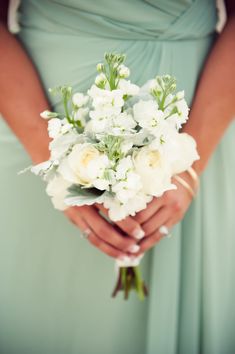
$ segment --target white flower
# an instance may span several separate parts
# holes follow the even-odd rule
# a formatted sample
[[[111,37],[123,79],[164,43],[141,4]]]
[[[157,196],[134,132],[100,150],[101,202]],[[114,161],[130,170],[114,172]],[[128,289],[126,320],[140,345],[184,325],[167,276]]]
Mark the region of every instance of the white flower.
[[[48,121],[48,129],[49,137],[53,138],[54,139],[61,135],[66,133],[72,128],[72,124],[68,123],[67,119],[63,119],[63,120],[57,118],[53,118]]]
[[[133,170],[134,168],[133,162],[130,155],[126,157],[121,159],[118,164],[116,168],[116,174],[115,172],[116,179],[120,180],[125,179],[126,179],[127,173]]]
[[[133,110],[134,118],[139,124],[142,127],[146,129],[152,133],[153,135],[159,134],[160,130],[161,124],[164,124],[164,113],[160,110],[158,109],[158,105],[156,101],[152,100],[145,101],[141,100],[133,106]]]
[[[121,109],[124,104],[123,96],[123,92],[122,91],[118,89],[110,91],[109,90],[101,89],[93,85],[89,91],[88,89],[88,95],[93,99],[92,104],[95,109],[95,111],[97,111],[104,116],[105,115],[107,116],[113,113],[117,114],[121,112]],[[91,113],[90,111],[90,115],[92,119],[93,118]]]
[[[61,163],[58,170],[64,178],[72,183],[83,185],[87,187],[91,187],[96,179],[102,176],[106,167],[108,167],[109,163],[108,157],[104,154],[98,151],[93,145],[88,143],[78,144],[74,145],[72,151]]]
[[[98,63],[96,67],[96,68],[98,72],[102,72],[104,68],[104,64],[102,63]]]
[[[86,118],[88,114],[89,110],[89,108],[85,107],[84,108],[80,108],[74,112],[74,116],[73,117],[75,121],[80,121],[83,126],[84,126],[86,122]]]
[[[129,138],[123,141],[121,145],[121,150],[123,154],[124,152],[125,156],[130,150],[133,146],[133,142],[130,136]]]
[[[50,142],[49,147],[49,148],[51,152],[51,157],[49,157],[53,160],[55,160],[59,159],[65,155],[73,144],[78,141],[79,137],[75,132],[71,130],[66,134],[57,136],[55,139]]]
[[[87,103],[89,99],[89,97],[83,94],[78,92],[79,93],[75,93],[72,98],[72,101],[75,106],[80,108],[81,107],[87,104]]]
[[[130,73],[130,72],[129,68],[122,64],[121,64],[118,69],[119,76],[122,78],[126,78],[129,77]]]
[[[47,194],[51,197],[52,202],[55,208],[60,210],[64,210],[69,207],[64,202],[64,200],[68,193],[67,189],[72,184],[67,181],[63,179],[60,175],[56,175],[53,179],[49,181],[47,186],[46,189]]]
[[[199,156],[197,152],[195,140],[189,135],[186,133],[179,133],[175,132],[171,137],[168,142],[164,147],[165,152],[168,157],[169,161],[171,165],[172,175],[181,173],[187,170],[193,163],[195,161],[199,159]]]
[[[135,174],[134,169],[133,160],[132,162],[131,156],[127,156],[119,161],[118,166],[117,164],[115,176],[116,181],[117,182],[112,185],[112,192],[116,193],[116,197],[121,203],[125,203],[130,199],[134,197],[142,187],[142,183],[141,182],[140,177],[136,172]]]
[[[157,197],[162,195],[166,190],[174,189],[174,185],[171,184],[171,171],[170,166],[168,163],[168,159],[161,151],[157,150],[153,150],[148,147],[150,146],[145,146],[134,152],[133,156],[133,160],[136,172],[140,175],[143,187],[143,191],[147,194],[149,194]]]
[[[118,115],[113,117],[111,124],[112,131],[116,136],[116,134],[120,134],[128,132],[130,132],[135,128],[136,124],[136,123],[132,116],[131,115],[126,113],[127,112],[123,112]]]
[[[105,84],[107,80],[107,79],[104,73],[100,73],[95,79],[95,83],[98,87],[100,84]]]
[[[62,124],[60,119],[56,118],[52,118],[54,119],[50,119],[48,123],[48,129],[49,137],[54,138],[56,138],[60,133],[61,128]]]
[[[117,199],[111,196],[107,195],[104,198],[104,204],[105,208],[109,209],[109,216],[111,220],[115,221],[119,221],[126,218],[129,215],[133,216],[138,212],[146,208],[148,202],[149,203],[152,199],[152,197],[145,194],[141,192],[137,193],[133,198],[129,199],[127,203],[125,204],[122,203]]]
[[[59,115],[55,112],[52,112],[48,110],[46,110],[42,112],[41,111],[40,116],[44,119],[48,119],[55,118]]]
[[[50,160],[46,160],[48,161],[45,161],[33,166],[32,168],[31,166],[31,172],[35,174],[36,175],[40,175],[44,173],[49,170],[52,165],[52,161]]]
[[[122,203],[126,203],[132,198],[141,190],[142,186],[141,180],[140,176],[136,173],[132,172],[128,172],[126,177],[127,178],[118,182],[112,186],[112,192],[116,193],[116,198]]]
[[[187,120],[188,120],[189,108],[184,98],[184,91],[181,91],[176,94],[176,96],[168,95],[167,100],[166,98],[165,106],[168,105],[164,112],[164,116],[167,117],[167,122],[175,126],[178,131]],[[169,103],[173,100],[172,104]],[[173,101],[177,100],[176,102]],[[169,117],[167,116],[170,115]]]
[[[133,96],[137,95],[138,94],[140,89],[139,86],[136,85],[131,83],[129,80],[120,79],[118,86],[118,88],[122,91],[124,95]]]

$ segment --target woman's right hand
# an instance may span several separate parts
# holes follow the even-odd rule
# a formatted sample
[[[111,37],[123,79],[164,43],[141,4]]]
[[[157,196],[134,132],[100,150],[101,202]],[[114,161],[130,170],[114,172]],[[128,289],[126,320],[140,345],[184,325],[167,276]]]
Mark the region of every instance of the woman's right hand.
[[[124,257],[129,257],[139,251],[140,248],[137,244],[141,236],[144,237],[144,233],[139,223],[131,217],[128,217],[121,221],[114,224],[112,224],[107,221],[100,215],[99,211],[107,215],[107,211],[103,207],[89,206],[83,206],[79,207],[75,206],[76,207],[71,207],[65,210],[64,213],[69,219],[75,225],[83,232],[87,234],[87,238],[89,242],[106,254],[114,258],[124,259]]]

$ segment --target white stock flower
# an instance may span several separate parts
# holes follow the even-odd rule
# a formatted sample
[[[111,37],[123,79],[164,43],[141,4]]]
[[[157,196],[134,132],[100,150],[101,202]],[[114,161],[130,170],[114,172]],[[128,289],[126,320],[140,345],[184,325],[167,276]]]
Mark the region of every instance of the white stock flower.
[[[128,80],[120,79],[118,86],[118,88],[122,91],[124,95],[133,96],[137,95],[138,94],[140,89],[139,86],[136,85],[131,83],[130,80]]]
[[[115,179],[116,177],[116,182],[112,187],[112,191],[116,194],[116,198],[122,203],[126,203],[127,201],[135,196],[142,187],[142,184],[139,175],[133,171],[134,167],[133,162],[130,156],[128,156],[120,160],[116,168]]]
[[[54,138],[56,138],[60,133],[61,127],[62,123],[61,125],[61,120],[57,118],[52,118],[54,119],[50,119],[48,123],[48,131],[49,137]]]
[[[108,117],[109,119],[111,115],[115,115],[121,113],[121,109],[124,104],[123,96],[123,92],[120,90],[114,90],[112,91],[101,89],[93,85],[89,91],[88,89],[88,93],[92,100],[92,104],[94,108],[94,111],[90,111],[89,115],[90,115],[91,119],[101,119]]]
[[[81,93],[77,92],[79,93],[75,93],[72,98],[72,101],[75,106],[79,108],[87,104],[89,99],[89,96],[87,96],[82,93]]]
[[[118,181],[117,183],[112,186],[112,190],[115,194],[117,199],[122,203],[126,203],[138,193],[142,187],[141,179],[139,175],[136,173],[132,172],[128,172],[125,180]]]
[[[127,173],[131,171],[133,171],[134,167],[133,162],[130,155],[126,157],[121,159],[118,163],[117,168],[116,166],[116,171],[115,175],[117,180],[119,180],[126,179]]]
[[[89,108],[85,107],[84,108],[80,108],[74,112],[74,113],[73,117],[75,121],[80,121],[83,126],[84,126],[86,122],[86,118],[88,114],[89,110]]]
[[[69,207],[64,202],[64,200],[68,193],[67,189],[71,184],[71,183],[62,178],[60,175],[57,175],[53,177],[53,179],[48,182],[46,189],[47,194],[51,197],[52,202],[55,208],[59,210],[64,210]]]
[[[121,64],[118,69],[119,76],[122,78],[126,78],[129,77],[130,73],[130,72],[129,68],[122,64]]]
[[[82,144],[75,144],[70,154],[63,160],[58,168],[58,170],[65,179],[72,183],[83,185],[87,187],[91,187],[96,179],[102,176],[106,167],[108,167],[109,163],[108,157],[104,154],[98,151],[92,144],[88,143]]]
[[[151,100],[145,101],[141,100],[133,106],[133,110],[134,118],[139,124],[142,127],[146,129],[151,133],[155,135],[158,134],[158,130],[160,129],[161,124],[164,124],[164,113],[160,110],[158,108],[157,102],[153,100]]]
[[[121,203],[118,199],[108,195],[104,197],[104,204],[105,208],[109,209],[109,216],[111,220],[115,221],[119,221],[125,218],[129,215],[133,216],[138,212],[146,208],[148,202],[149,203],[152,199],[152,197],[141,192],[139,192],[125,204]]]
[[[168,105],[164,112],[164,116],[166,117],[170,114],[171,114],[167,119],[168,123],[169,123],[175,126],[178,131],[182,126],[188,119],[189,112],[189,108],[185,99],[184,98],[184,91],[181,91],[176,94],[176,96],[170,95],[169,94],[167,98],[164,106]],[[171,100],[173,100],[173,104],[170,104]],[[173,99],[177,99],[176,103]],[[171,113],[172,111],[176,111],[172,114]]]
[[[169,161],[171,165],[172,175],[178,174],[187,170],[193,163],[195,161],[199,159],[199,156],[197,152],[195,140],[189,135],[186,133],[181,133],[175,132],[171,137],[168,142],[164,147],[165,154],[168,156]]]
[[[136,123],[132,116],[131,115],[126,113],[127,112],[123,112],[118,115],[113,117],[111,123],[111,129],[114,134],[120,134],[128,132],[130,132],[135,128],[136,124]]]
[[[54,160],[59,159],[65,155],[73,144],[78,141],[79,137],[74,131],[70,130],[67,134],[57,136],[54,140],[51,141],[49,145],[49,148],[51,152],[51,159]]]
[[[100,74],[96,76],[95,80],[95,84],[98,86],[101,84],[105,84],[107,80],[107,79],[104,73],[100,73]]]
[[[72,128],[72,124],[68,123],[67,119],[63,119],[63,120],[57,118],[53,118],[48,121],[48,129],[49,137],[53,138],[54,139],[61,135],[66,133]]]
[[[147,194],[158,197],[162,195],[166,190],[174,189],[174,185],[171,184],[171,171],[170,166],[168,162],[168,158],[159,150],[153,150],[148,147],[150,146],[145,146],[134,152],[133,156],[133,160],[136,172],[140,175],[143,187],[143,191]]]

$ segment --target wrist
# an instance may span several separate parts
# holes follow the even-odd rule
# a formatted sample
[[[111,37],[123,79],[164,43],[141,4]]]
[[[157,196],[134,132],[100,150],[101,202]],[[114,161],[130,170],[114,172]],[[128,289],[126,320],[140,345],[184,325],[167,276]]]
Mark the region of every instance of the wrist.
[[[191,197],[193,198],[196,196],[199,186],[199,178],[195,170],[191,167],[189,169],[181,173],[174,176],[173,177],[175,180],[176,181],[187,190]]]

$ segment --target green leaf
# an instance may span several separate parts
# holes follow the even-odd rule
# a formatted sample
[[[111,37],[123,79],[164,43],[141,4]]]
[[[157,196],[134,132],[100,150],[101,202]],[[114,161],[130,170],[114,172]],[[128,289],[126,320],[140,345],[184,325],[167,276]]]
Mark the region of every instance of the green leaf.
[[[102,191],[95,188],[83,188],[79,185],[73,185],[67,189],[70,194],[66,197],[65,202],[68,205],[74,206],[91,205],[95,203],[102,203],[105,191]]]

